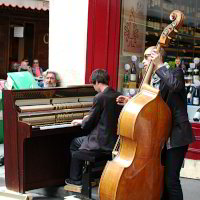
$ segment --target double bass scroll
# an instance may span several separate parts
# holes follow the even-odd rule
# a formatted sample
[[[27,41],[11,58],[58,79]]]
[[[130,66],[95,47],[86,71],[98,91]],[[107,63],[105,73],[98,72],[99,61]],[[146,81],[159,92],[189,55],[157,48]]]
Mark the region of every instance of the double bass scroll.
[[[160,95],[160,91],[154,88],[149,85],[153,70],[153,65],[151,61],[146,73],[139,89],[139,93],[132,98],[124,107],[120,114],[118,122],[118,129],[117,133],[120,137],[119,152],[112,161],[108,161],[105,167],[100,181],[99,192],[100,200],[159,200],[162,194],[163,188],[164,169],[161,163],[161,152],[165,142],[167,141],[171,125],[171,111]],[[161,47],[166,47],[171,39],[178,31],[183,24],[184,16],[182,12],[175,10],[170,14],[171,24],[164,29],[156,46],[157,51],[159,51]]]

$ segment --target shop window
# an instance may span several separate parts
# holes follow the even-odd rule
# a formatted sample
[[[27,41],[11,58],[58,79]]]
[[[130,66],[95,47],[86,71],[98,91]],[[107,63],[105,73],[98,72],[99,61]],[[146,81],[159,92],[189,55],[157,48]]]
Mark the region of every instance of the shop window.
[[[136,92],[141,80],[141,64],[143,57],[143,53],[146,48],[150,46],[156,45],[162,32],[166,26],[170,24],[171,22],[169,18],[170,13],[174,10],[179,10],[183,12],[185,16],[183,27],[179,31],[175,38],[171,40],[169,46],[165,49],[167,53],[166,61],[172,63],[174,62],[176,57],[180,56],[187,68],[188,68],[195,57],[200,57],[200,0],[176,0],[172,1],[160,0],[122,0],[121,15],[120,47],[118,83],[118,89],[126,95],[132,95],[134,89]],[[136,84],[132,84],[130,79],[131,69],[134,63],[136,67],[137,77]],[[132,56],[136,56],[137,60],[133,63]],[[133,48],[127,48],[128,43]]]

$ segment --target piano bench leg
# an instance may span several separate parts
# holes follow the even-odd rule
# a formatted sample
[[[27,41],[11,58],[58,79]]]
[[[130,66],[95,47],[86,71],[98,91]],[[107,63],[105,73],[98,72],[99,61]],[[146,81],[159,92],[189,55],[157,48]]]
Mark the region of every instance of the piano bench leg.
[[[88,196],[86,197],[91,198],[92,186],[91,179],[91,175],[92,171],[93,163],[92,163],[88,161],[86,161],[86,167],[83,173],[82,178],[82,189],[81,193],[85,196]]]

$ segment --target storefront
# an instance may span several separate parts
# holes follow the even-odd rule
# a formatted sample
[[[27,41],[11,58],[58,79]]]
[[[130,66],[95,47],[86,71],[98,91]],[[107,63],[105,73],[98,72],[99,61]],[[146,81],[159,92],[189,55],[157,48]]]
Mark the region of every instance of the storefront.
[[[89,69],[96,64],[102,65],[110,71],[114,80],[115,81],[111,84],[119,90],[123,90],[124,74],[128,73],[129,77],[128,81],[130,81],[130,75],[131,69],[127,70],[125,69],[125,65],[129,63],[130,69],[134,62],[137,71],[139,71],[139,66],[142,67],[140,64],[143,58],[143,53],[146,48],[153,45],[156,45],[164,28],[172,22],[169,18],[170,14],[173,10],[179,10],[183,12],[185,16],[183,27],[179,31],[179,32],[171,41],[168,47],[165,49],[167,53],[166,61],[173,65],[175,64],[175,57],[180,56],[183,64],[188,68],[190,63],[192,63],[194,58],[199,56],[200,50],[200,10],[199,6],[200,2],[196,0],[177,0],[173,1],[159,0],[138,0],[134,1],[130,0],[100,1],[89,0],[89,7],[88,32],[88,61]],[[132,61],[132,56],[136,56],[137,61],[133,61]],[[111,67],[114,70],[110,70]],[[93,45],[95,41],[95,46]]]
[[[89,0],[88,29],[87,61],[86,82],[88,82],[92,70],[101,67],[108,70],[108,71],[111,76],[111,84],[113,87],[127,95],[134,95],[134,94],[138,87],[142,77],[142,62],[144,50],[150,46],[156,45],[164,28],[168,26],[171,22],[169,18],[170,14],[173,10],[180,10],[185,14],[184,24],[177,34],[171,40],[170,44],[165,49],[167,54],[165,61],[169,63],[171,67],[175,67],[175,61],[176,57],[181,57],[181,65],[187,69],[194,65],[194,58],[200,57],[200,1],[196,0],[176,0],[172,1],[166,0],[96,0]],[[200,143],[199,137],[197,132],[196,137],[196,141],[194,145],[190,147],[189,152],[186,157],[192,160],[192,162],[187,163],[187,158],[185,164],[187,167],[182,175],[187,177],[200,178],[200,170],[197,166],[198,166]],[[195,171],[196,176],[186,174],[190,171]],[[196,111],[200,106],[198,104],[195,108]],[[187,112],[191,112],[189,108]],[[187,169],[189,165],[190,170]]]
[[[12,62],[20,62],[24,58],[28,59],[31,66],[33,58],[38,58],[40,62],[40,65],[47,69],[48,65],[48,44],[49,22],[49,13],[48,6],[49,2],[36,1],[32,1],[34,0],[24,2],[24,1],[11,0],[9,1],[0,1],[0,42],[1,46],[0,55],[0,79],[5,79],[8,71],[10,71],[10,66]]]

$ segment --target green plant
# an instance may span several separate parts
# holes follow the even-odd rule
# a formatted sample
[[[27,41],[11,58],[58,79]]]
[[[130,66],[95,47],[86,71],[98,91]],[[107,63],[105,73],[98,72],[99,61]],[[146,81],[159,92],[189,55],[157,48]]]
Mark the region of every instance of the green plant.
[[[175,61],[169,61],[168,63],[170,67],[171,68],[175,68]]]

